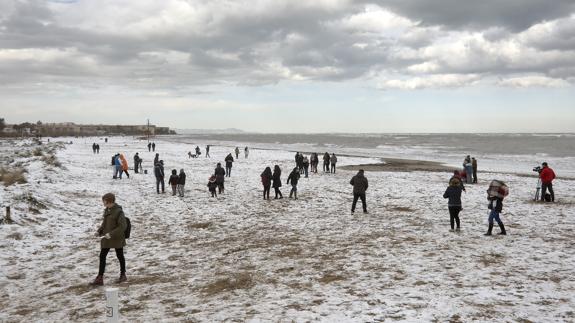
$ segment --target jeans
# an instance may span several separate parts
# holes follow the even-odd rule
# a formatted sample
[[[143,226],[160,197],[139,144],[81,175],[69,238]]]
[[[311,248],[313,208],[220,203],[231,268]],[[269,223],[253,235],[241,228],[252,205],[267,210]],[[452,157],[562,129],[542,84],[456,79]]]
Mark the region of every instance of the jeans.
[[[106,258],[110,248],[102,248],[100,253],[99,260],[99,271],[98,275],[103,275],[105,272],[106,262]],[[125,266],[125,260],[123,252],[123,248],[116,248],[115,251],[118,259],[120,263],[120,268],[121,274],[125,274],[126,271]]]
[[[165,184],[163,176],[162,178],[156,178],[156,186],[157,192],[159,195],[160,191],[159,188],[161,184],[162,194],[165,190]]]
[[[334,173],[336,172],[336,165],[337,164],[333,163],[331,165],[331,172]]]
[[[231,171],[232,167],[230,166],[231,167],[226,166],[225,169],[226,173],[226,177],[231,177]]]
[[[466,182],[470,184],[473,183],[473,177],[472,179],[473,174],[473,170],[472,167],[465,166],[466,178]]]
[[[122,170],[120,165],[116,165],[115,167],[114,165],[114,173],[113,177],[114,179],[118,178],[121,174]]]
[[[354,212],[356,207],[356,204],[359,198],[362,202],[362,207],[364,212],[367,212],[366,201],[366,197],[365,193],[354,193],[353,201],[352,206],[352,212]]]
[[[497,210],[492,210],[490,213],[488,220],[489,224],[492,225],[494,220],[500,225],[502,225],[502,222],[499,217],[499,212],[495,211]]]
[[[184,186],[186,185],[182,184],[177,184],[177,192],[180,197],[184,197]]]
[[[449,211],[450,215],[450,224],[452,231],[454,228],[454,221],[458,230],[460,227],[460,220],[458,215],[460,212],[462,208],[459,206],[448,206]]]

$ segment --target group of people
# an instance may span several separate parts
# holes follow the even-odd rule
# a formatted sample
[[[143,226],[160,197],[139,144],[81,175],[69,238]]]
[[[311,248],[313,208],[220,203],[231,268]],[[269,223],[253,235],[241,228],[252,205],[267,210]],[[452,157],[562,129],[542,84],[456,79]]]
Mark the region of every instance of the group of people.
[[[236,159],[240,158],[239,157],[240,151],[239,147],[236,146],[234,151],[236,156]],[[244,149],[244,155],[247,160],[249,154],[249,150],[247,146]]]
[[[463,163],[463,169],[459,174],[460,179],[465,179],[465,182],[469,184],[473,183],[477,183],[477,161],[474,157],[470,157],[470,155],[467,155],[464,160]]]
[[[114,170],[113,175],[113,179],[122,179],[122,174],[124,174],[124,172],[129,179],[128,166],[128,164],[126,159],[124,155],[119,153],[117,153],[112,157],[111,161],[111,165],[112,165]]]
[[[148,145],[147,145],[149,152],[155,152],[155,148],[156,146],[155,142],[148,142]]]
[[[99,144],[95,143],[93,143],[92,148],[94,154],[99,154],[100,147]]]
[[[296,166],[300,173],[300,174],[304,174],[307,179],[309,172],[316,173],[318,172],[317,167],[319,163],[319,158],[317,153],[311,153],[309,158],[301,153],[296,151],[295,160]],[[330,155],[327,151],[323,156],[323,172],[334,173],[336,172],[337,157],[334,152]],[[309,169],[311,165],[311,170]]]

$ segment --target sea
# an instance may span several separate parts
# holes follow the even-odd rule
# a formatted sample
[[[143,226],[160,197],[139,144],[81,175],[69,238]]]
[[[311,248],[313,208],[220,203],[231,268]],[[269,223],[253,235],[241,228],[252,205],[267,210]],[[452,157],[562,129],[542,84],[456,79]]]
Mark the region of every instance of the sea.
[[[177,135],[171,139],[195,145],[202,145],[209,144],[243,148],[245,145],[253,149],[275,149],[305,152],[331,153],[376,158],[397,158],[436,161],[455,167],[461,166],[465,156],[469,155],[477,159],[480,170],[529,174],[534,173],[533,168],[546,161],[559,177],[575,178],[575,133],[545,133],[475,134],[465,133],[425,134],[346,134],[339,133],[305,134],[262,134],[258,133],[208,134],[200,134]]]

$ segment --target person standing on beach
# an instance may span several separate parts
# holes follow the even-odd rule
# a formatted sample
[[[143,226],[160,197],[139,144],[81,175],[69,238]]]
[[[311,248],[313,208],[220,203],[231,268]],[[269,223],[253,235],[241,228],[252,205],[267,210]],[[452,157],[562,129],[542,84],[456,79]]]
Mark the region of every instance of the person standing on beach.
[[[304,168],[303,164],[304,158],[303,153],[298,153],[297,160],[296,159],[296,164],[299,170],[300,174],[303,174],[304,172]]]
[[[201,151],[199,147],[200,146],[196,146],[195,148],[196,156],[199,157],[201,156]]]
[[[267,195],[267,199],[269,200],[270,189],[271,185],[272,175],[273,177],[272,172],[270,167],[266,167],[265,169],[260,176],[263,187],[263,199],[265,200]]]
[[[93,154],[96,154],[96,143],[93,143],[92,147],[93,151]]]
[[[336,153],[332,153],[330,160],[331,164],[331,172],[334,173],[336,172],[336,168],[337,158],[335,154]]]
[[[180,169],[180,172],[178,176],[177,189],[177,191],[180,197],[184,197],[184,190],[186,179],[186,175],[184,171],[184,169]]]
[[[157,153],[155,154],[154,163],[153,161],[154,167],[159,161],[159,153]]]
[[[296,166],[291,173],[289,175],[287,180],[287,184],[291,184],[292,188],[289,195],[289,199],[290,197],[291,199],[293,194],[295,198],[297,201],[297,185],[300,178],[300,174],[298,169]]]
[[[463,166],[465,170],[466,176],[466,182],[469,184],[473,183],[472,182],[472,177],[473,169],[471,161],[470,155],[467,155],[463,163]]]
[[[460,230],[460,223],[459,214],[462,209],[461,196],[462,190],[461,181],[458,179],[454,180],[450,180],[449,185],[444,193],[443,197],[448,199],[448,208],[450,216],[450,223],[452,232],[454,229],[458,231]],[[456,229],[454,228],[454,221],[456,224]]]
[[[210,157],[209,153],[210,145],[206,145],[205,151],[206,149],[206,156],[205,156],[206,158]]]
[[[542,164],[542,168],[539,175],[541,180],[541,186],[542,190],[541,197],[541,201],[545,201],[545,196],[548,189],[551,198],[551,202],[554,202],[554,194],[552,182],[555,178],[556,176],[553,170],[549,167],[548,166],[547,162],[543,162]]]
[[[160,194],[160,184],[161,186],[162,193],[165,193],[165,189],[164,172],[163,160],[159,160],[154,166],[154,172],[156,179],[156,184],[157,194]]]
[[[308,174],[309,164],[310,164],[309,160],[307,156],[306,155],[303,159],[302,164],[305,176],[305,178],[308,178]]]
[[[477,161],[474,156],[471,160],[472,165],[473,177],[473,183],[477,183]]]
[[[127,160],[126,159],[123,154],[119,154],[121,155],[119,156],[121,164],[120,179],[122,178],[122,174],[125,173],[128,179],[129,177],[128,169],[129,169]]]
[[[114,248],[120,264],[120,276],[116,283],[121,283],[127,281],[125,260],[123,251],[123,247],[126,245],[124,236],[127,226],[127,222],[121,206],[115,203],[115,195],[111,193],[107,193],[101,198],[105,208],[102,223],[96,233],[96,237],[101,237],[100,241],[101,249],[99,259],[99,269],[97,277],[89,284],[93,286],[100,286],[104,285],[104,277],[107,255],[110,249]]]
[[[278,199],[278,194],[280,199],[284,198],[283,197],[281,192],[279,188],[282,186],[281,179],[281,170],[279,166],[275,164],[274,168],[273,175],[272,173],[273,185],[272,183],[275,193],[275,198],[273,199]]]
[[[328,152],[325,152],[324,156],[323,157],[323,162],[324,160],[323,167],[323,171],[326,172],[330,172],[330,168],[329,170],[330,164],[330,156]]]
[[[489,224],[487,233],[484,235],[492,235],[492,230],[494,225],[493,221],[495,220],[498,224],[501,230],[500,235],[506,235],[506,230],[499,216],[502,211],[503,203],[502,205],[503,198],[496,196],[488,196],[489,203],[488,207],[491,211],[488,220]]]
[[[152,142],[152,151],[155,152],[156,145],[155,142]]]
[[[119,153],[117,153],[114,158],[114,166],[115,168],[114,179],[121,178],[122,171],[122,167]]]
[[[310,157],[311,171],[312,172],[317,173],[317,168],[319,161],[317,153],[312,153]]]
[[[239,154],[240,150],[239,152],[239,146],[238,148],[236,145],[235,150],[236,159],[239,159]]]
[[[140,160],[139,155],[139,153],[137,152],[134,156],[133,158],[134,162],[134,171],[135,173],[139,173],[139,162],[140,164],[139,158]]]
[[[96,144],[96,153],[99,154],[100,147],[99,144]]]
[[[217,197],[216,188],[218,185],[216,182],[216,177],[217,176],[213,175],[209,178],[209,181],[207,185],[210,193],[211,193],[211,197]]]
[[[368,213],[367,209],[366,198],[366,191],[368,188],[368,181],[364,174],[364,170],[360,169],[356,175],[350,180],[350,183],[353,187],[353,199],[351,213],[353,214],[355,211],[357,200],[361,199],[362,203],[363,213]]]
[[[226,162],[225,170],[226,174],[226,177],[231,177],[231,173],[232,165],[234,161],[233,157],[231,153],[229,153],[226,157],[224,161]]]
[[[151,151],[151,145],[152,147],[151,141],[150,143],[149,141],[147,146],[150,153]]]
[[[214,172],[215,178],[215,182],[218,188],[218,193],[221,194],[224,192],[224,187],[225,175],[226,173],[224,169],[222,168],[221,163],[217,163],[217,166]]]
[[[247,145],[244,149],[245,158],[247,159],[249,154],[249,151]]]
[[[177,170],[175,169],[173,169],[171,173],[171,175],[169,179],[168,184],[171,185],[172,191],[172,195],[175,196],[177,192],[177,186],[179,178],[177,174]]]

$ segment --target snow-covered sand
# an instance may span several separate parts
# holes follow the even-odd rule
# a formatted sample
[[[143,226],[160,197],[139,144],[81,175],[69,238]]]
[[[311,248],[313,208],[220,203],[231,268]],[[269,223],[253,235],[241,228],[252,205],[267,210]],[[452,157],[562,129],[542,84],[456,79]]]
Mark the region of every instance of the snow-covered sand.
[[[206,185],[210,173],[233,147],[212,146],[210,158],[187,159],[187,154],[194,146],[155,140],[167,170],[184,168],[188,174],[185,198],[157,193],[151,165],[154,155],[145,148],[145,142],[127,138],[111,138],[107,144],[97,139],[68,139],[74,141],[56,154],[63,168],[55,167],[35,156],[13,156],[13,152],[34,149],[28,142],[1,142],[2,167],[20,165],[26,168],[28,183],[2,187],[1,205],[11,205],[14,224],[0,226],[0,321],[103,321],[105,317],[105,288],[87,287],[97,273],[99,240],[92,236],[102,216],[101,195],[112,191],[132,223],[132,235],[125,249],[129,282],[119,285],[114,283],[120,268],[113,252],[109,253],[105,285],[120,288],[120,311],[124,321],[280,321],[369,322],[373,321],[440,322],[496,321],[575,322],[575,180],[558,180],[554,185],[558,203],[542,204],[531,201],[537,178],[480,172],[479,185],[469,185],[463,197],[462,232],[450,232],[446,200],[441,197],[451,174],[438,172],[366,172],[370,185],[367,195],[369,214],[350,214],[352,196],[349,180],[356,172],[340,170],[335,174],[316,173],[300,180],[298,201],[288,199],[287,175],[293,167],[293,152],[252,149],[247,160],[241,154],[226,182],[226,194],[210,199]],[[496,177],[507,182],[511,192],[504,202],[502,218],[508,229],[508,236],[485,237],[487,214],[485,192],[489,181]],[[131,167],[134,152],[139,151],[148,175],[131,173],[130,179],[113,180],[110,159],[115,152],[126,153]],[[266,166],[281,165],[284,200],[263,201],[260,174]],[[339,166],[380,162],[372,158],[339,157]],[[95,140],[101,144],[100,155],[93,155],[90,144]]]

